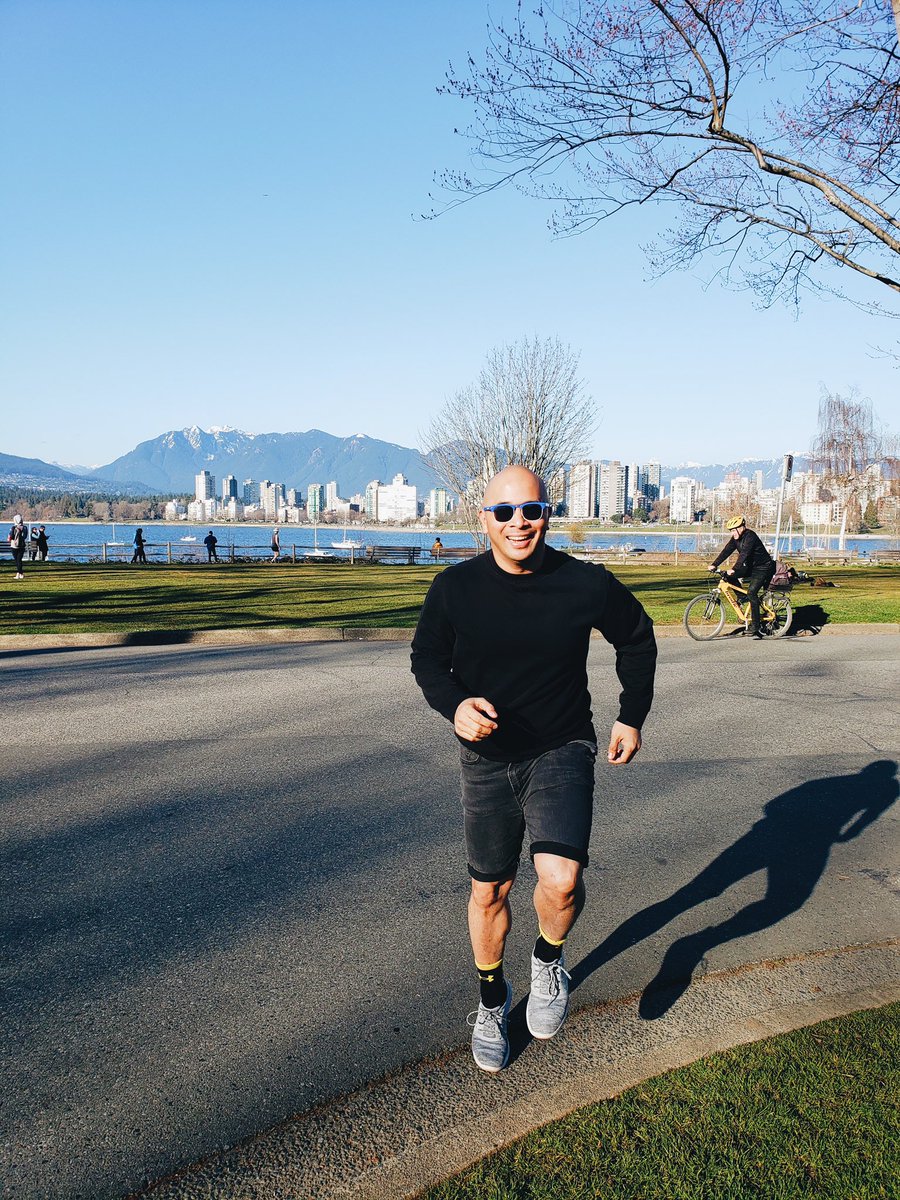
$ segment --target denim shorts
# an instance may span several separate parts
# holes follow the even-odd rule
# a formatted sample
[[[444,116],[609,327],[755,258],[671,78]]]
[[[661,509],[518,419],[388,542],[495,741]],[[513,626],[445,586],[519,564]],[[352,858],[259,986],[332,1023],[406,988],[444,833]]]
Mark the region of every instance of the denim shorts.
[[[578,739],[526,761],[510,763],[488,760],[465,746],[460,746],[462,796],[469,875],[482,882],[500,882],[515,876],[526,829],[529,835],[531,857],[538,853],[551,853],[587,865],[593,810],[594,770],[597,748],[594,743]]]

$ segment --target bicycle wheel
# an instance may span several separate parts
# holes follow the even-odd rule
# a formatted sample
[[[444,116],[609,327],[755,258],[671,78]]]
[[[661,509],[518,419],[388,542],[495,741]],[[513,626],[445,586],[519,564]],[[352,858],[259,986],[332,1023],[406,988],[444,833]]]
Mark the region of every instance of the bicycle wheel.
[[[697,596],[689,602],[684,612],[683,623],[686,632],[695,640],[709,640],[718,635],[725,623],[725,613],[720,594],[713,592]]]
[[[764,602],[774,613],[774,618],[761,620],[760,627],[763,632],[776,638],[784,636],[791,626],[793,615],[792,605],[786,594],[779,592],[767,592],[763,598]]]

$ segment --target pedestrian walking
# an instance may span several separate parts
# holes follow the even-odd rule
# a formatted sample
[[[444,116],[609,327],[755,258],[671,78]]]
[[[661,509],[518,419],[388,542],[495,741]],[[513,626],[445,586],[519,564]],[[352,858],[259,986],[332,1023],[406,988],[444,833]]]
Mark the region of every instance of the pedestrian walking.
[[[143,531],[140,526],[136,531],[133,539],[134,551],[132,559],[132,564],[137,563],[147,564],[147,561],[144,548],[145,544],[145,540],[143,536]]]
[[[279,527],[275,526],[273,530],[271,539],[272,563],[276,563],[279,561],[280,549],[280,532]]]
[[[208,562],[219,562],[216,549],[218,540],[211,529],[208,534],[204,539],[204,545],[206,546],[208,555]]]
[[[24,580],[23,563],[28,537],[28,529],[20,514],[15,514],[8,536],[8,541],[11,549],[16,571],[14,578],[18,580]]]
[[[531,986],[525,1017],[533,1038],[546,1039],[558,1033],[568,1010],[569,980],[563,947],[585,900],[583,872],[588,863],[597,740],[592,721],[586,666],[591,630],[598,629],[616,649],[616,670],[622,690],[605,757],[608,765],[628,764],[641,748],[641,729],[652,702],[656,649],[652,622],[634,596],[602,566],[579,561],[546,545],[550,509],[543,480],[522,466],[509,466],[488,482],[479,519],[490,545],[487,551],[435,577],[425,600],[412,644],[411,667],[428,703],[452,723],[459,743],[464,828],[471,888],[468,906],[469,935],[480,985],[480,1003],[470,1018],[474,1062],[488,1073],[503,1070],[509,1058],[508,1017],[513,992],[504,975],[504,950],[511,923],[510,897],[526,832],[538,881],[533,899],[539,925],[531,959]]]

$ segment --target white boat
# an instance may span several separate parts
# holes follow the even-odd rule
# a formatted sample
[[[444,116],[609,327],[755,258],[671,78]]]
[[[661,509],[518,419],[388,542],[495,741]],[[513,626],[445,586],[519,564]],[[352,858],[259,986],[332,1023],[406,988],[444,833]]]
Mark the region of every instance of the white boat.
[[[187,535],[180,538],[180,542],[191,543],[195,543],[198,539],[192,535]]]
[[[354,550],[363,548],[364,543],[359,541],[347,538],[347,527],[345,526],[343,532],[343,541],[335,541],[331,543],[333,548],[338,549]]]
[[[115,522],[112,522],[112,540],[106,542],[106,546],[123,546],[126,544],[124,542],[115,540],[116,538],[116,531]]]
[[[312,550],[305,552],[304,558],[312,558],[334,560],[335,556],[329,551],[318,547],[317,536],[317,525],[315,522],[313,526],[314,540],[314,546]]]

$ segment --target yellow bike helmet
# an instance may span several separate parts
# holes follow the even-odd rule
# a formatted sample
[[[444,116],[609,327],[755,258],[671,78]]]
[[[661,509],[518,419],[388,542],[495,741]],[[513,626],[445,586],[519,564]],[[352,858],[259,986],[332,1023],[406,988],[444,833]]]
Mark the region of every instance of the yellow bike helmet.
[[[746,524],[743,514],[732,518],[727,523],[726,529],[730,531]]]

